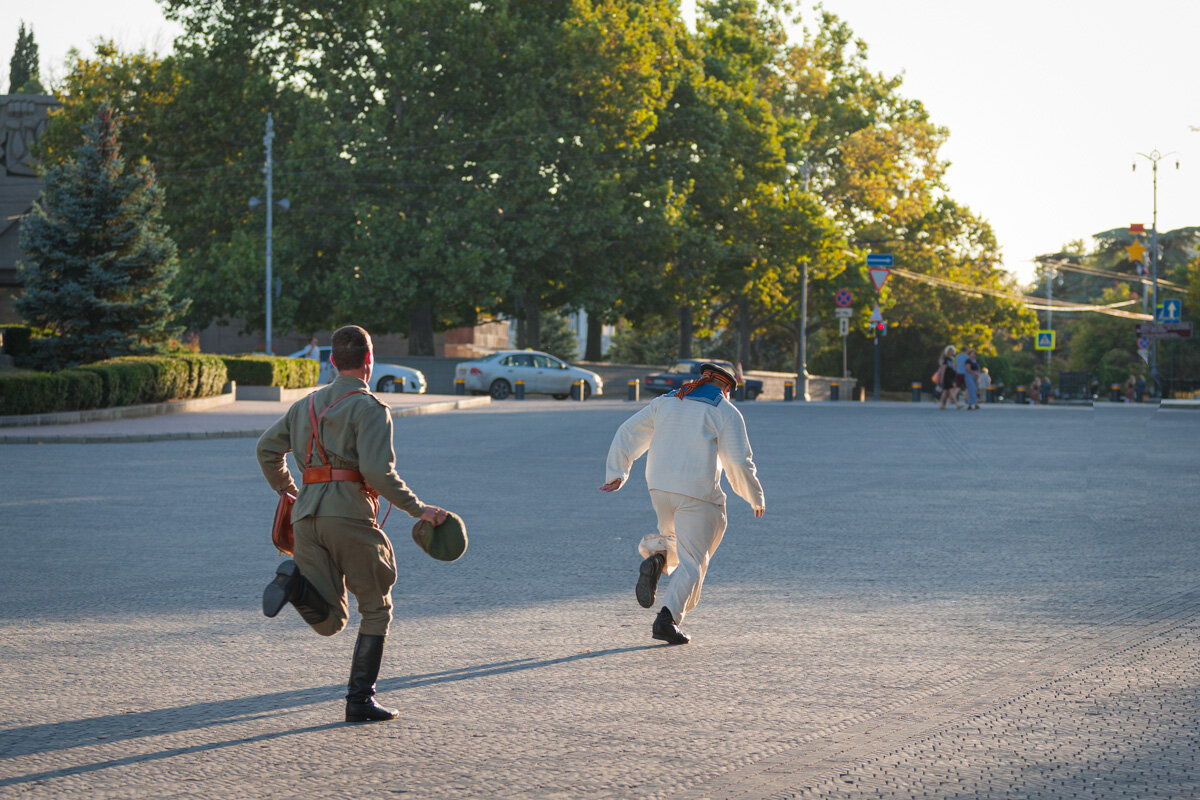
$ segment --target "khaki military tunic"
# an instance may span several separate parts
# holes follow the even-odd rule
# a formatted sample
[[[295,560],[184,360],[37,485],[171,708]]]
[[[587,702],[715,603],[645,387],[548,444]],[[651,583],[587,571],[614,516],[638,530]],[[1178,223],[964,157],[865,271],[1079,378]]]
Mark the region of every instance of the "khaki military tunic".
[[[348,617],[347,590],[355,596],[362,619],[360,633],[386,636],[392,615],[391,589],[396,579],[395,557],[390,540],[375,523],[376,505],[358,483],[346,481],[306,484],[298,490],[284,459],[292,451],[300,469],[324,464],[315,444],[307,464],[311,427],[307,397],[297,402],[258,439],[257,458],[271,488],[298,494],[292,514],[295,537],[294,559],[300,571],[332,607],[330,617],[313,628],[323,635],[332,635],[343,629]],[[319,441],[333,469],[357,470],[380,497],[417,518],[426,508],[396,473],[392,421],[389,408],[367,390],[367,384],[359,379],[340,375],[329,385],[314,392],[314,412],[319,418]],[[361,392],[341,399],[322,416],[326,408],[341,396],[357,390]]]

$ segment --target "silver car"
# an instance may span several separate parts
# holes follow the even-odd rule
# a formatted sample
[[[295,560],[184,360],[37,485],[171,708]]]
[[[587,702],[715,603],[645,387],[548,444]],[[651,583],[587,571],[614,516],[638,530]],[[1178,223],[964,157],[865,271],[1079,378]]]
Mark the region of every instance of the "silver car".
[[[488,393],[496,400],[505,399],[512,394],[518,380],[524,381],[524,392],[529,393],[551,394],[555,399],[563,400],[570,396],[572,384],[576,381],[584,380],[584,397],[603,394],[603,381],[599,375],[591,371],[572,366],[549,354],[530,350],[514,350],[495,353],[480,359],[460,363],[456,367],[456,379],[463,379],[466,390],[475,393]]]

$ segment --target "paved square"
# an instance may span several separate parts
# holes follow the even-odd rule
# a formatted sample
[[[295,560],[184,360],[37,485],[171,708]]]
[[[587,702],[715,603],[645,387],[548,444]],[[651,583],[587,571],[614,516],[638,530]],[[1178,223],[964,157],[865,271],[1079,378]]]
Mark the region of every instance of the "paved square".
[[[729,530],[714,559],[701,603],[686,622],[693,644],[668,648],[649,639],[652,614],[635,604],[636,543],[654,522],[639,463],[629,486],[611,497],[598,492],[608,439],[633,406],[619,401],[575,404],[539,400],[395,421],[400,471],[424,499],[460,511],[470,527],[470,551],[459,564],[434,563],[409,541],[409,521],[395,511],[386,525],[398,552],[397,611],[379,685],[382,699],[403,712],[397,722],[353,727],[339,723],[354,631],[322,640],[287,609],[274,621],[261,617],[258,599],[278,560],[267,533],[274,500],[256,467],[251,439],[103,444],[0,445],[0,638],[0,797],[87,798],[775,798],[1188,798],[1200,795],[1200,412],[1125,406],[942,411],[927,404],[743,404],[769,506],[762,521],[731,496]]]

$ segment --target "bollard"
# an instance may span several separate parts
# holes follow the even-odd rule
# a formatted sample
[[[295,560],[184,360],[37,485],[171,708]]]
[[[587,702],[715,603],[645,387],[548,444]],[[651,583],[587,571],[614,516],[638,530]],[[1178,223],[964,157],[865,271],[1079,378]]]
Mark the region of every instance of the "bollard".
[[[996,388],[992,387],[988,387],[986,394],[986,402],[991,403],[997,402],[997,392]]]
[[[794,395],[794,381],[785,381],[784,388],[784,401],[787,402],[793,401]]]
[[[838,401],[839,397],[839,384],[836,380],[830,383],[830,401]]]
[[[525,399],[525,382],[522,380],[515,380],[514,396],[516,400],[521,400]]]
[[[455,379],[455,395],[465,395],[465,380],[460,378]]]
[[[571,392],[571,399],[580,401],[584,401],[586,399],[585,380],[577,380],[572,383]]]
[[[736,386],[734,394],[734,399],[737,401],[743,401],[745,398],[745,385],[743,381],[739,381]]]
[[[919,382],[911,382],[912,396],[912,402],[921,402],[921,392],[922,384]]]
[[[628,380],[628,388],[627,401],[639,401],[639,394],[640,382],[637,380]]]
[[[1023,385],[1017,385],[1016,398],[1015,402],[1018,404],[1026,404],[1026,387]]]
[[[1113,383],[1110,385],[1111,393],[1111,402],[1117,403],[1121,402],[1120,392],[1121,388],[1121,384],[1117,383]]]

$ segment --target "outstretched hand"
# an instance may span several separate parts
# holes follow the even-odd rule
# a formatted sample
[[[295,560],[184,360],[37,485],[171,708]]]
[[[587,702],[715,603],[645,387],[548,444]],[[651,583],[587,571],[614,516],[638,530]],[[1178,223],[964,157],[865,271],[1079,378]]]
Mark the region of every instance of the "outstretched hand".
[[[622,485],[622,479],[618,478],[608,482],[600,487],[599,490],[605,492],[614,492]]]
[[[446,510],[435,506],[427,505],[419,518],[430,522],[435,526],[441,525],[446,520],[448,513]]]

